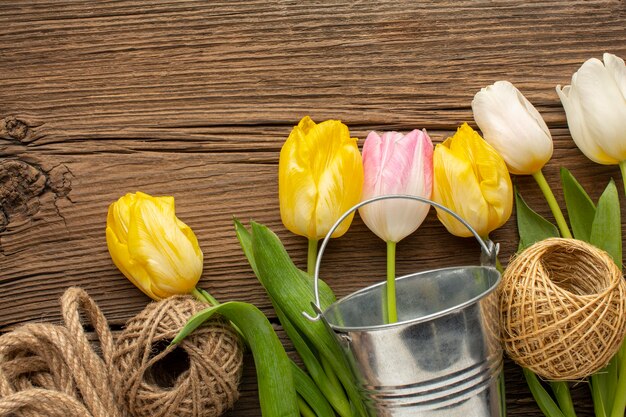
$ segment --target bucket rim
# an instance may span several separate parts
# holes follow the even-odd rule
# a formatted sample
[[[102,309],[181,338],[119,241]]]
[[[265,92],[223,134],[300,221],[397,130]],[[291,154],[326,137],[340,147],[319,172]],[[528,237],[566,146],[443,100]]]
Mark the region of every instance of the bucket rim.
[[[343,333],[369,331],[379,331],[402,326],[408,324],[413,324],[430,321],[437,318],[458,310],[461,310],[468,306],[480,301],[496,289],[501,281],[503,275],[494,266],[480,265],[469,265],[467,266],[455,266],[440,268],[417,272],[401,276],[396,278],[397,281],[427,273],[457,269],[461,268],[486,269],[496,274],[496,280],[485,290],[473,297],[451,307],[423,316],[411,319],[386,324],[366,326],[342,326],[331,324],[327,318],[326,314],[333,306],[351,298],[355,297],[362,293],[381,286],[386,285],[386,281],[382,281],[356,291],[347,295],[336,301],[320,313],[324,320],[332,330]]]
[[[341,215],[337,221],[333,224],[323,240],[319,249],[313,275],[314,281],[314,288],[315,302],[311,304],[316,315],[312,316],[307,312],[303,310],[302,315],[312,322],[319,320],[322,316],[319,288],[319,277],[322,258],[326,247],[335,232],[343,222],[359,208],[368,204],[383,200],[392,199],[404,199],[413,200],[431,205],[444,211],[453,217],[459,222],[464,225],[471,234],[475,237],[481,248],[481,266],[495,266],[497,262],[497,256],[499,249],[499,245],[494,243],[488,239],[484,240],[472,226],[456,212],[441,204],[427,198],[415,195],[393,194],[376,196],[360,202],[353,206]]]

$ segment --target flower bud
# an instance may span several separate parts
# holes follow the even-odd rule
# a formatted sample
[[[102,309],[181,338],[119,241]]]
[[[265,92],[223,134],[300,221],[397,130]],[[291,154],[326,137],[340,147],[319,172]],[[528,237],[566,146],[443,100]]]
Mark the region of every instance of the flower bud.
[[[499,81],[483,89],[476,94],[472,103],[474,118],[486,141],[495,148],[505,161],[511,173],[521,175],[531,175],[541,170],[551,157],[553,152],[553,144],[550,132],[541,115],[513,84],[507,81]]]
[[[129,193],[110,205],[107,216],[106,241],[113,262],[128,279],[152,299],[159,300],[175,294],[188,294],[195,288],[203,269],[203,255],[195,235],[190,228],[175,216],[174,197],[154,197],[138,192],[134,194]]]
[[[395,132],[384,132],[381,137],[375,132],[371,132],[366,139],[363,146],[364,183],[362,200],[384,195],[393,194],[413,195],[429,199],[431,195],[433,170],[432,163],[433,146],[430,138],[425,131],[414,130],[406,135]],[[430,208],[429,204],[402,199],[391,199],[367,204],[359,209],[360,215],[366,225],[379,237],[386,242],[398,242],[416,230],[422,223]]]
[[[359,202],[363,183],[363,169],[361,155],[357,146],[357,139],[351,137],[347,126],[336,120],[329,120],[316,124],[307,116],[294,128],[280,151],[279,172],[279,197],[281,218],[286,228],[296,234],[315,240],[323,238],[343,213]],[[338,237],[344,234],[350,226],[353,216],[351,214],[331,236]]]
[[[454,135],[435,147],[433,158],[434,175],[433,192],[433,200],[454,211],[470,224],[481,237],[486,238],[490,232],[503,225],[511,215],[513,202],[513,190],[511,180],[505,163],[501,156],[465,122]],[[471,232],[461,223],[442,210],[437,209],[438,217],[450,233],[463,237],[472,236]]]
[[[559,84],[556,89],[566,113],[568,124],[573,140],[581,151],[590,159],[597,163],[604,164],[616,164],[626,160],[626,68],[624,60],[612,54],[605,53],[603,57],[604,63],[596,58],[592,58],[586,61],[572,77],[571,84],[562,88]]]

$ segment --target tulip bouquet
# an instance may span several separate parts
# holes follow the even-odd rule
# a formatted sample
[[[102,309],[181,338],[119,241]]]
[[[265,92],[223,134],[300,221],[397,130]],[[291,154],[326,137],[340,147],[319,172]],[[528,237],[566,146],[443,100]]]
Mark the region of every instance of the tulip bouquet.
[[[472,104],[475,120],[489,142],[499,151],[513,174],[533,176],[544,194],[555,219],[557,227],[530,209],[518,193],[516,197],[518,227],[520,238],[520,251],[537,241],[554,236],[584,240],[607,252],[621,269],[622,249],[620,211],[617,189],[611,179],[596,205],[568,170],[561,168],[562,185],[573,236],[557,201],[540,170],[552,156],[552,140],[546,125],[538,112],[514,86],[507,82],[498,82],[477,93]],[[573,75],[571,85],[557,90],[563,104],[573,139],[584,154],[596,162],[606,164],[619,164],[623,176],[626,154],[626,70],[623,60],[611,54],[604,54],[604,63],[596,59],[590,59]],[[590,385],[596,416],[623,417],[626,404],[626,367],[625,346],[605,368],[590,376]],[[575,417],[575,412],[567,382],[551,381],[552,397],[535,374],[524,368],[526,379],[536,401],[547,417]]]
[[[370,133],[364,142],[362,161],[355,140],[350,137],[347,127],[339,122],[331,120],[316,124],[306,116],[292,131],[281,151],[279,167],[279,200],[283,222],[290,231],[306,237],[309,243],[307,273],[294,265],[277,237],[264,226],[251,222],[250,230],[236,220],[236,232],[250,265],[267,292],[282,325],[301,357],[307,372],[315,383],[333,412],[341,416],[363,416],[366,411],[345,357],[321,320],[312,322],[302,316],[303,311],[315,316],[311,308],[314,299],[312,274],[316,260],[317,241],[328,234],[341,215],[360,201],[389,194],[402,194],[434,199],[460,212],[483,237],[506,222],[512,210],[512,185],[505,163],[492,147],[465,123],[451,139],[434,148],[426,131],[414,130],[405,135],[397,132]],[[360,208],[359,213],[364,223],[387,244],[387,276],[382,315],[388,324],[397,321],[395,302],[395,244],[419,228],[430,208],[428,204],[402,201],[379,201]],[[442,221],[452,232],[461,236],[470,236],[464,225],[441,214]],[[336,300],[331,289],[320,280],[321,303],[322,311]],[[303,399],[300,410],[302,415],[321,416],[318,404],[308,403]],[[339,237],[347,231],[352,220],[350,215],[331,237]],[[465,195],[469,191],[474,199],[469,201]]]
[[[229,302],[221,304],[207,292],[196,287],[202,268],[202,253],[193,232],[175,216],[173,197],[154,197],[141,193],[126,195],[110,206],[107,228],[107,240],[114,262],[126,276],[149,296],[157,299],[180,293],[189,293],[212,305],[192,318],[172,343],[178,342],[217,312],[229,319],[251,349],[257,370],[260,402],[263,416],[295,415],[310,416],[366,416],[367,412],[344,355],[321,321],[311,323],[301,312],[315,313],[310,308],[314,299],[312,274],[317,254],[317,243],[343,213],[362,200],[392,193],[432,198],[459,211],[482,236],[487,237],[490,232],[504,223],[510,215],[512,188],[505,164],[491,146],[465,123],[452,138],[434,148],[426,131],[414,130],[405,135],[396,132],[370,133],[363,146],[363,158],[344,124],[331,120],[316,124],[306,116],[292,131],[281,152],[279,168],[279,195],[282,220],[288,229],[309,239],[308,271],[296,268],[278,237],[263,225],[251,221],[250,229],[235,219],[235,229],[243,251],[260,282],[266,290],[282,326],[302,359],[305,371],[289,360],[268,321],[257,308],[247,303]],[[383,314],[390,323],[395,322],[395,244],[418,228],[427,214],[430,205],[381,201],[359,212],[365,224],[387,244],[388,261],[387,288]],[[320,299],[323,310],[335,301],[333,291],[320,280]],[[464,227],[440,213],[442,221],[451,232],[460,236],[468,236]],[[349,217],[332,237],[339,237],[348,230],[353,217]],[[477,202],[468,205],[464,195],[469,190]],[[466,182],[459,184],[453,179],[460,176]]]
[[[252,352],[257,372],[261,409],[264,416],[347,417],[368,415],[346,358],[322,321],[309,321],[302,313],[314,314],[313,272],[316,264],[318,241],[327,235],[337,220],[349,209],[365,199],[391,194],[412,195],[432,200],[456,212],[484,239],[509,220],[515,198],[521,249],[550,236],[582,239],[608,252],[618,266],[623,265],[619,201],[615,184],[611,181],[595,204],[569,171],[561,169],[562,185],[572,232],[541,170],[552,156],[553,146],[549,129],[537,109],[510,83],[503,80],[479,91],[472,102],[474,118],[485,138],[464,122],[453,135],[434,147],[426,131],[369,133],[364,143],[362,156],[346,125],[333,119],[318,123],[305,116],[292,130],[281,150],[279,165],[279,196],[281,221],[289,231],[308,239],[307,270],[296,267],[276,234],[266,227],[251,220],[249,228],[235,218],[234,229],[246,259],[267,293],[280,323],[302,360],[304,370],[288,358],[268,319],[254,305],[232,301],[221,304],[206,291],[196,287],[202,271],[203,256],[193,231],[176,217],[173,197],[152,197],[144,193],[128,194],[110,206],[107,221],[107,243],[115,265],[150,298],[159,299],[175,294],[191,294],[211,306],[193,317],[172,343],[179,341],[216,313],[230,320]],[[626,82],[625,61],[606,53],[603,62],[589,59],[572,78],[571,86],[556,87],[566,112],[573,139],[584,154],[598,163],[619,165],[623,175],[626,171]],[[420,227],[430,208],[427,204],[397,200],[376,202],[358,209],[365,225],[387,245],[387,276],[383,306],[385,322],[396,323],[395,260],[396,244]],[[622,417],[626,403],[626,344],[605,369],[589,377],[596,417]],[[532,371],[524,369],[527,382],[539,406],[547,417],[575,417],[575,413],[567,382],[551,380],[549,390]],[[554,216],[556,227],[529,208],[519,193],[515,193],[509,173],[534,176]],[[437,217],[450,233],[462,237],[472,236],[464,225],[438,208]],[[320,305],[323,310],[335,302],[335,296],[325,281],[319,281]],[[331,236],[337,238],[347,232],[354,217],[350,214]]]

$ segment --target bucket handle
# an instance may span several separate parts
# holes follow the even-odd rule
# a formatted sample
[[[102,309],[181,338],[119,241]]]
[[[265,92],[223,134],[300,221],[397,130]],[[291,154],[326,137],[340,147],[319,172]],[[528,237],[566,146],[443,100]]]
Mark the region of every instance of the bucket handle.
[[[302,312],[303,316],[312,321],[316,321],[320,319],[322,313],[319,292],[319,275],[322,257],[329,241],[332,235],[345,219],[362,206],[378,201],[390,199],[407,199],[429,204],[443,210],[452,216],[466,227],[476,239],[481,247],[481,265],[495,266],[496,262],[496,257],[499,250],[499,245],[489,240],[485,241],[479,235],[471,226],[468,222],[463,219],[460,215],[443,205],[423,197],[411,195],[392,194],[375,197],[365,200],[355,205],[344,213],[333,225],[323,240],[319,250],[315,266],[314,275],[314,282],[315,302],[312,306],[316,312],[316,316],[311,316],[306,312]]]

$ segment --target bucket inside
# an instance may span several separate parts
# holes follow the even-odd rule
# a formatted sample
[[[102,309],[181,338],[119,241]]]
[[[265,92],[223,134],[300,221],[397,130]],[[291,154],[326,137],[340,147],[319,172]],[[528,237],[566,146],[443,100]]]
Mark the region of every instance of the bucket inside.
[[[500,274],[494,267],[474,266],[464,266],[431,270],[396,278],[396,296],[398,323],[386,324],[383,313],[383,299],[385,295],[386,283],[382,282],[356,292],[332,304],[323,314],[330,326],[338,330],[371,330],[379,327],[383,328],[407,322],[415,322],[431,320],[449,312],[460,309],[481,299],[495,289],[500,280]]]

